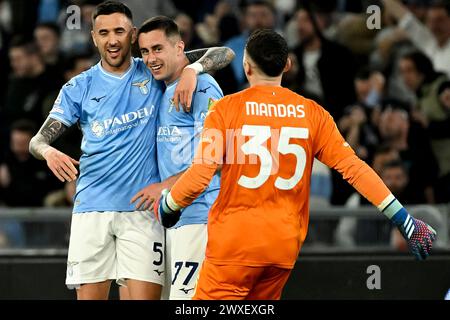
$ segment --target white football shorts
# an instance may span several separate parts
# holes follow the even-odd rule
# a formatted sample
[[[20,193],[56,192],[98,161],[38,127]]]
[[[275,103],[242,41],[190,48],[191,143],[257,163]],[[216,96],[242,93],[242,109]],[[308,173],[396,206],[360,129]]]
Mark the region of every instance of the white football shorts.
[[[67,266],[66,285],[70,288],[77,288],[80,284],[101,282],[110,279],[115,279],[118,284],[125,285],[125,279],[131,279],[150,282],[163,285],[165,281],[165,269],[164,254],[165,248],[164,229],[156,219],[152,211],[135,211],[133,212],[96,212],[74,213],[72,217]]]
[[[163,292],[170,287],[169,300],[190,300],[194,294],[198,277],[205,255],[207,240],[207,224],[193,224],[191,225],[185,225],[175,229],[166,229],[166,283],[167,287]]]

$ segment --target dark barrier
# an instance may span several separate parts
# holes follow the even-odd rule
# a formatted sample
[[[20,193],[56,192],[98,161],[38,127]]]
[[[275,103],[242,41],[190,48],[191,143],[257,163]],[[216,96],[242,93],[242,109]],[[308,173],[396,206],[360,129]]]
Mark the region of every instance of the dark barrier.
[[[414,261],[410,255],[376,254],[367,255],[361,254],[320,255],[308,254],[302,254],[297,263],[283,294],[283,299],[437,299],[442,300],[450,286],[450,253],[436,253],[425,262]],[[75,299],[75,292],[67,289],[64,284],[66,268],[66,256],[61,254],[52,257],[31,255],[27,256],[0,256],[0,299]],[[111,295],[111,299],[118,299],[117,286],[113,285]]]

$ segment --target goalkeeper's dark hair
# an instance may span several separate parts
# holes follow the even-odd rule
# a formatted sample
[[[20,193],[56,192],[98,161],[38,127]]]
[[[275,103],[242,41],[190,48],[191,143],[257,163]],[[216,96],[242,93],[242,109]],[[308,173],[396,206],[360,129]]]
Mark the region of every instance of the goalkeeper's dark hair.
[[[171,18],[164,16],[155,16],[145,21],[140,27],[138,31],[138,37],[142,33],[147,33],[155,30],[159,30],[164,31],[166,37],[176,36],[180,36],[179,28],[175,22]]]
[[[123,14],[132,22],[133,18],[131,10],[124,4],[120,2],[116,1],[106,1],[101,3],[97,6],[92,14],[92,23],[94,24],[96,18],[101,15],[110,15],[115,13],[119,13]]]
[[[285,68],[288,57],[288,46],[286,41],[283,37],[273,30],[269,29],[258,29],[253,32],[248,39],[246,46],[246,52],[262,71],[267,75],[271,77],[279,76]]]

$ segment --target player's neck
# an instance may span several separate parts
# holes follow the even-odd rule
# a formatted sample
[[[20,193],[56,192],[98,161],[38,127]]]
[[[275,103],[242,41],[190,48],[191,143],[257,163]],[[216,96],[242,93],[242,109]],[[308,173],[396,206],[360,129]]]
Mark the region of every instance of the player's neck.
[[[103,59],[101,61],[101,65],[104,70],[112,74],[120,76],[124,74],[130,68],[131,64],[131,56],[125,59],[123,64],[117,67],[114,67],[106,63],[105,63]]]
[[[252,77],[248,79],[251,87],[258,86],[281,86],[281,76],[279,77]]]
[[[177,66],[178,66],[176,70],[173,74],[169,79],[164,81],[166,85],[166,87],[170,85],[179,79],[185,67],[189,64],[189,60],[185,57],[184,57],[178,61]]]

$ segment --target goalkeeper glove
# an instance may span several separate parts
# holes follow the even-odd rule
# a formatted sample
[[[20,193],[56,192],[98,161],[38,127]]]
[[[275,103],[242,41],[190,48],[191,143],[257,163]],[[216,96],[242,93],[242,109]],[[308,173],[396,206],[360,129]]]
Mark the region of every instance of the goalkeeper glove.
[[[157,219],[165,228],[169,228],[175,225],[179,221],[181,214],[181,210],[174,210],[168,205],[167,200],[167,196],[169,193],[169,189],[164,189],[161,194],[161,197],[154,203],[153,210],[155,215]]]
[[[436,239],[436,231],[430,226],[422,221],[414,218],[402,207],[394,216],[392,216],[391,220],[397,227],[407,242],[410,252],[413,253],[418,260],[423,260],[427,258],[431,251],[433,241]]]

